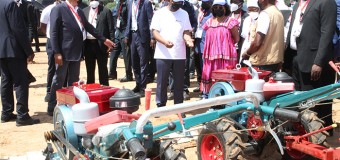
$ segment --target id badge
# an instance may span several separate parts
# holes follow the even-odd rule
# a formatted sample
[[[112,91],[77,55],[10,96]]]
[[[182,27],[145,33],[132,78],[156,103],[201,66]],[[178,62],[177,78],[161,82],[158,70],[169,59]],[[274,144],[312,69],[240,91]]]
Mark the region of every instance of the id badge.
[[[198,28],[195,34],[195,38],[202,38],[203,33],[203,29],[202,28]]]
[[[120,19],[118,19],[117,22],[116,27],[119,28],[120,28]]]
[[[304,24],[301,24],[298,26],[297,27],[294,31],[293,36],[295,37],[299,37],[300,36],[303,25]]]

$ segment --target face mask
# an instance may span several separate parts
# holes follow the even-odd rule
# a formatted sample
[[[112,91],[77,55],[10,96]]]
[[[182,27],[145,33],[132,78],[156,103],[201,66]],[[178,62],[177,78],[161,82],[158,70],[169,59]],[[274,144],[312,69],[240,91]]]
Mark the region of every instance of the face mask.
[[[250,12],[248,13],[252,20],[254,20],[258,18],[259,14],[258,12]]]
[[[221,17],[225,15],[224,9],[216,9],[213,11],[213,15],[216,17]]]
[[[202,3],[202,7],[201,5],[202,9],[207,10],[209,10],[211,7],[209,3]]]
[[[176,12],[177,10],[183,6],[183,4],[176,3],[172,3],[170,11],[171,9],[172,12]]]
[[[198,1],[198,5],[201,6],[202,6],[202,2],[200,1]]]
[[[155,0],[154,3],[154,5],[158,5],[159,4],[158,0]]]
[[[90,4],[90,6],[94,9],[98,7],[99,6],[99,2],[97,1],[91,1]]]
[[[192,0],[189,2],[193,5],[197,5],[198,1],[196,0]]]
[[[237,4],[233,3],[230,5],[230,9],[232,13],[233,12],[239,9],[239,6]]]

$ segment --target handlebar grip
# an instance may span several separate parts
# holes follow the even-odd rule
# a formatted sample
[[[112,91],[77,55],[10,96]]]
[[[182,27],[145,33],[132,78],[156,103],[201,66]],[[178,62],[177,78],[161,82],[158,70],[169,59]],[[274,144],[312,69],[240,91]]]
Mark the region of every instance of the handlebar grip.
[[[333,61],[329,61],[329,65],[338,73],[340,72],[338,68],[334,63]]]
[[[126,145],[127,147],[131,152],[134,159],[139,160],[145,160],[146,158],[146,151],[145,149],[141,144],[139,140],[139,139],[134,137],[127,141]]]
[[[275,108],[274,113],[275,118],[277,118],[283,120],[289,120],[295,122],[299,122],[301,117],[300,112],[290,110],[286,109],[279,108]]]

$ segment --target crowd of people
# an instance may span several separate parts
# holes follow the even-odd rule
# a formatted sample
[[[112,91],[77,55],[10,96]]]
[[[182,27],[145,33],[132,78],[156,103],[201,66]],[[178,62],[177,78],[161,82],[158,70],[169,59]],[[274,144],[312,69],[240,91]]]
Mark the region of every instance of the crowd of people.
[[[334,82],[335,76],[327,61],[334,59],[338,53],[334,54],[333,49],[339,41],[339,16],[339,0],[301,0],[297,2],[292,0],[288,7],[283,0],[247,0],[245,5],[244,0],[203,0],[199,1],[173,0],[118,0],[115,7],[112,11],[107,8],[98,0],[90,0],[88,7],[81,10],[78,6],[79,0],[68,0],[64,1],[56,0],[54,4],[47,7],[42,11],[40,22],[41,29],[46,33],[47,40],[46,49],[48,56],[48,64],[47,89],[45,100],[48,104],[47,111],[48,115],[53,116],[53,111],[56,106],[56,91],[64,86],[70,86],[74,82],[79,81],[80,64],[81,60],[85,59],[87,74],[87,83],[95,83],[95,69],[97,64],[100,84],[109,85],[109,79],[117,79],[117,58],[122,55],[125,67],[125,76],[119,82],[135,81],[135,87],[131,90],[143,98],[147,83],[157,82],[156,97],[156,107],[166,106],[167,100],[174,99],[175,105],[191,98],[189,93],[190,77],[196,69],[198,87],[194,91],[201,93],[203,99],[208,98],[209,90],[212,84],[211,74],[214,70],[226,68],[233,68],[244,60],[249,60],[252,65],[264,70],[275,72],[283,70],[293,77],[296,90],[305,91],[324,86]],[[0,5],[1,10],[0,15],[0,30],[1,36],[0,53],[2,113],[1,122],[16,120],[18,126],[36,124],[39,120],[31,118],[28,113],[28,78],[27,61],[33,61],[34,53],[30,46],[33,38],[37,45],[36,33],[27,31],[37,27],[35,22],[31,24],[25,21],[26,14],[19,8],[27,0],[5,0]],[[330,114],[332,106],[324,103],[323,107],[316,107],[315,111],[322,117]],[[13,88],[16,92],[17,104],[17,115],[13,114],[14,108]],[[329,115],[325,120],[327,125],[332,123],[332,119]],[[23,38],[28,33],[33,33]],[[36,51],[41,50],[36,46]]]

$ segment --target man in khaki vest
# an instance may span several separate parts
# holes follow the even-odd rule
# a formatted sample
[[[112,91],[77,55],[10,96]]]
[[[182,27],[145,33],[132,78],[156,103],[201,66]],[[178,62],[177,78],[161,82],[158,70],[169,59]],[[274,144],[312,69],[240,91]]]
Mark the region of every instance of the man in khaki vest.
[[[283,61],[284,47],[284,19],[282,14],[271,2],[271,0],[258,0],[258,4],[261,10],[261,11],[256,24],[256,33],[250,33],[255,35],[255,40],[251,44],[248,50],[242,53],[242,59],[249,59],[252,65],[258,67],[263,70],[267,70],[275,72],[279,70]]]

